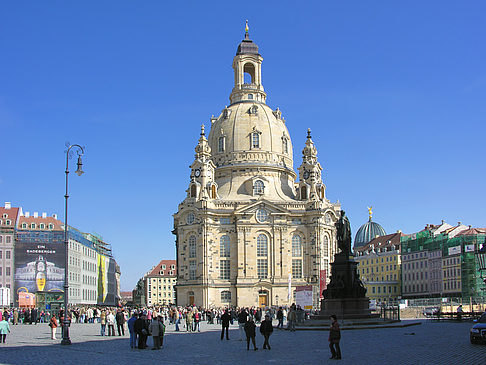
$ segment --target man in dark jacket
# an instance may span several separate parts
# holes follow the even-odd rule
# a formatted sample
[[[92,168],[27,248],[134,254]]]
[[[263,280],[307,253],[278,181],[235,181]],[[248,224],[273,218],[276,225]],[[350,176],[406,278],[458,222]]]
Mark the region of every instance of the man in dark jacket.
[[[263,349],[265,349],[268,347],[269,351],[271,348],[269,342],[269,338],[273,331],[272,321],[271,320],[269,315],[265,315],[265,320],[261,322],[260,331],[263,336],[264,336],[265,340],[263,345]]]
[[[138,347],[139,349],[143,349],[147,348],[146,343],[148,333],[148,331],[143,314],[142,313],[138,316],[140,317],[135,321],[134,326],[135,333],[138,335]]]
[[[278,323],[277,328],[283,329],[283,317],[284,319],[282,307],[279,307],[279,309],[277,313],[277,317]]]
[[[117,329],[118,331],[119,336],[123,335],[124,337],[124,331],[125,317],[123,312],[119,309],[118,310],[116,316]]]
[[[229,328],[230,318],[231,320],[230,313],[229,315],[227,308],[224,313],[221,317],[222,324],[221,339],[222,341],[224,337],[224,332],[226,328],[226,339],[229,340],[229,333],[228,335]]]
[[[238,315],[238,320],[240,339],[238,340],[243,341],[244,329],[246,322],[247,322],[248,314],[245,309],[246,308],[243,308]]]
[[[256,326],[251,317],[250,317],[248,321],[245,323],[244,328],[246,334],[247,346],[247,350],[249,350],[250,343],[250,339],[252,340],[253,346],[255,351],[259,349],[256,346],[255,338],[256,336]]]

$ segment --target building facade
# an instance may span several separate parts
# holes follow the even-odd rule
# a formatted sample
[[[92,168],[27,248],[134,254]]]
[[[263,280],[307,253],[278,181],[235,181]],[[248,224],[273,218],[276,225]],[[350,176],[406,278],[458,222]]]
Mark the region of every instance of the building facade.
[[[455,227],[444,222],[439,225],[427,225],[424,230],[410,235],[405,235],[401,238],[402,256],[402,298],[409,299],[432,297],[449,297],[478,298],[486,296],[483,289],[484,285],[478,273],[475,254],[486,239],[486,229],[468,227],[459,222]]]
[[[37,305],[41,307],[52,302],[62,302],[63,298],[66,260],[66,252],[64,230],[64,223],[58,220],[56,215],[49,216],[45,213],[39,214],[35,211],[32,215],[28,212],[23,213],[21,208],[13,208],[7,203],[9,210],[17,209],[18,215],[14,228],[11,233],[13,242],[10,256],[12,262],[10,271],[12,292],[11,296],[12,304],[22,305],[21,298],[24,293],[35,293]],[[72,227],[68,227],[68,258],[69,304],[76,305],[88,304],[92,305],[96,304],[117,305],[119,298],[119,286],[120,269],[112,255],[110,246],[94,235],[84,233]]]
[[[176,260],[161,260],[145,278],[146,282],[145,286],[147,291],[146,295],[147,301],[147,305],[151,306],[176,304],[175,286],[177,282],[176,269]]]
[[[266,95],[262,82],[262,57],[246,32],[233,60],[234,86],[230,96],[230,105],[224,108],[218,117],[211,117],[211,128],[207,139],[203,126],[191,168],[190,181],[185,198],[174,215],[174,233],[176,237],[177,271],[177,305],[200,305],[205,307],[238,306],[262,306],[292,304],[296,286],[311,285],[314,291],[314,303],[317,308],[319,301],[319,277],[324,270],[329,278],[329,265],[337,249],[334,225],[340,215],[340,205],[326,199],[322,168],[317,159],[317,150],[312,140],[309,130],[298,173],[294,171],[292,142],[280,109],[272,109],[266,103]]]
[[[395,301],[401,297],[401,263],[400,240],[402,235],[401,231],[396,233],[377,237],[366,244],[361,246],[355,247],[355,261],[358,262],[358,269],[363,283],[367,291],[367,296],[378,303]]]
[[[14,269],[14,236],[18,221],[18,216],[22,213],[20,208],[12,207],[10,202],[6,202],[4,207],[0,207],[0,287],[5,288],[10,294],[10,298],[14,297],[12,292],[14,287],[14,277],[13,273]]]

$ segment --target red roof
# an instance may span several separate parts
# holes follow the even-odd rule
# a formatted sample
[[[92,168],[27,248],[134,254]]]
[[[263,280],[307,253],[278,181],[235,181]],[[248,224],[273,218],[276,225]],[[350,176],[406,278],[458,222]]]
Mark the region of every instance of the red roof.
[[[371,240],[370,242],[363,246],[356,249],[356,251],[368,251],[372,246],[372,245],[376,248],[382,248],[392,246],[399,244],[400,244],[400,239],[403,234],[402,232],[397,232],[390,234],[386,235],[377,237]]]
[[[458,236],[463,235],[471,235],[486,234],[486,228],[469,228],[469,229],[462,231],[459,234],[458,232]]]
[[[16,222],[18,217],[19,209],[18,207],[14,207],[7,209],[4,207],[0,207],[0,213],[1,227],[6,228],[6,227],[10,227],[12,228],[16,227]],[[10,220],[11,221],[10,225],[6,225],[6,220]],[[6,215],[5,219],[4,215]]]
[[[47,218],[28,216],[30,217],[20,216],[18,223],[18,230],[42,230],[38,227],[41,223],[45,224],[44,230],[48,230],[63,231],[63,223],[59,220],[52,217],[45,217]],[[36,228],[30,228],[31,223],[36,223]],[[22,228],[23,223],[27,223],[27,228]],[[53,229],[49,229],[49,224],[53,224]]]
[[[176,276],[176,260],[161,260],[152,270],[147,276],[150,277],[155,277],[153,276],[161,277],[168,276],[173,277],[171,276]],[[172,274],[169,273],[172,272]],[[173,264],[173,269],[172,267]]]

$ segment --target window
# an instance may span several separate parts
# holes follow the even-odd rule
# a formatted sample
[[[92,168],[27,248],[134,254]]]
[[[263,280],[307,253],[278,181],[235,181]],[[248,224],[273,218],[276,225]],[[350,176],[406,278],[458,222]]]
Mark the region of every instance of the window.
[[[301,190],[301,199],[303,200],[307,199],[307,190],[306,186],[302,186],[300,190]]]
[[[191,236],[189,239],[189,258],[195,258],[196,256],[196,238],[195,236]]]
[[[266,221],[267,221],[269,213],[268,215],[268,213],[265,209],[261,208],[263,209],[258,209],[256,213],[256,218],[258,222],[262,223]]]
[[[295,257],[302,257],[302,253],[303,249],[302,244],[302,237],[299,235],[295,234],[292,238],[292,256]]]
[[[292,277],[295,278],[302,278],[302,259],[292,259]]]
[[[232,302],[231,301],[231,292],[229,291],[222,291],[221,294],[221,302],[226,303]]]
[[[6,259],[10,259],[11,257],[11,252],[12,251],[8,250],[5,252],[5,257]]]
[[[253,94],[248,94],[248,98],[249,100],[253,100],[254,97]]]
[[[6,276],[10,276],[10,267],[6,267]]]
[[[211,186],[211,197],[212,199],[216,199],[217,197],[216,190],[216,186],[217,185],[213,184]]]
[[[220,257],[230,257],[230,239],[228,235],[222,235],[220,239]]]
[[[1,249],[0,252],[0,260],[2,257],[3,252]]]
[[[35,223],[31,223],[30,226],[31,229],[35,229],[36,228],[36,224]]]
[[[257,259],[257,274],[258,278],[267,278],[268,274],[268,270],[267,259]]]
[[[45,230],[45,224],[41,223],[39,226],[39,228],[43,230],[44,228]]]
[[[166,265],[164,263],[162,266],[163,271],[164,270],[166,269]]]
[[[190,196],[191,198],[195,198],[197,194],[197,189],[195,184],[193,184],[192,186],[191,184]]]
[[[195,217],[194,213],[191,212],[187,215],[186,220],[187,224],[193,224],[195,219]]]
[[[220,279],[227,280],[231,279],[230,278],[230,261],[228,260],[220,260]]]
[[[224,152],[225,148],[225,136],[221,136],[220,138],[219,136],[218,143],[218,151],[220,152]]]
[[[22,229],[27,229],[27,223],[22,223]]]
[[[254,183],[253,190],[253,194],[256,195],[260,195],[264,194],[264,185],[263,181],[259,180],[256,180]]]
[[[220,224],[230,224],[230,218],[220,218],[219,220]]]
[[[251,134],[251,147],[254,148],[260,148],[260,137],[258,132],[255,132]]]
[[[11,221],[10,220],[6,220],[5,224],[6,222],[6,225],[11,225]]]
[[[196,262],[195,260],[191,260],[189,263],[189,280],[195,280],[196,278]]]
[[[268,253],[267,250],[267,246],[268,240],[266,235],[262,234],[260,234],[257,238],[257,256],[260,257],[266,257]]]

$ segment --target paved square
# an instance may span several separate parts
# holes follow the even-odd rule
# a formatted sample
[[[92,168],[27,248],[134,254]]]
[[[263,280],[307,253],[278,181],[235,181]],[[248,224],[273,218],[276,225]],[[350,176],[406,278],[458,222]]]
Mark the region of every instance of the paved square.
[[[202,323],[201,333],[174,332],[174,325],[169,325],[164,341],[164,347],[159,351],[129,349],[129,337],[101,337],[99,334],[100,324],[73,324],[70,335],[73,342],[72,346],[60,346],[60,340],[51,341],[47,324],[11,326],[12,332],[7,338],[7,344],[0,344],[0,364],[34,364],[113,364],[122,365],[149,364],[154,362],[168,364],[248,364],[262,363],[277,364],[321,364],[330,363],[353,364],[475,364],[482,365],[486,364],[486,345],[470,345],[469,340],[470,322],[440,322],[422,321],[421,325],[404,328],[342,331],[341,345],[343,356],[341,361],[329,360],[328,331],[298,331],[293,333],[276,329],[270,340],[273,350],[260,350],[264,339],[257,333],[257,345],[260,351],[246,350],[246,342],[240,342],[237,326],[232,326],[230,332],[230,341],[220,339],[220,326]],[[150,336],[147,344],[152,345]]]

